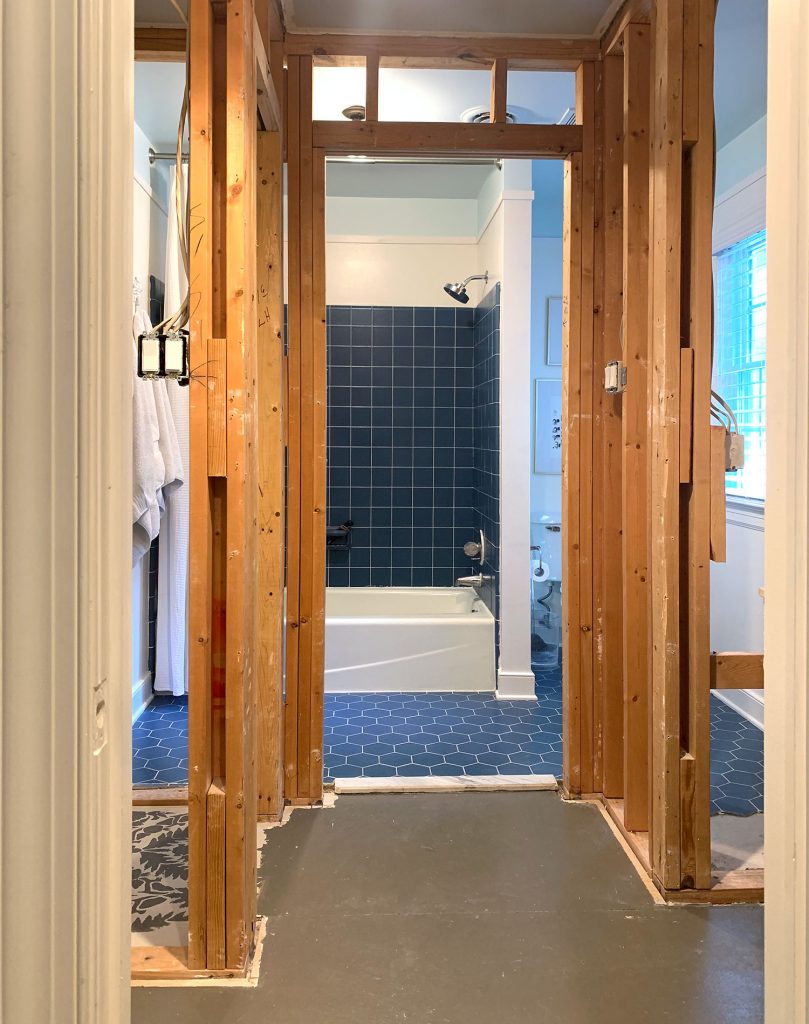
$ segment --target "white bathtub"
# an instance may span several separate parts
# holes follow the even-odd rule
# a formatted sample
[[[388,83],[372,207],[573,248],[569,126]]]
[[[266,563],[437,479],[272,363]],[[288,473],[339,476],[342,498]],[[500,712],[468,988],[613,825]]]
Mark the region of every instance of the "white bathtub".
[[[465,588],[330,588],[326,590],[325,687],[327,692],[421,691],[493,691],[495,686],[494,617],[473,590]]]

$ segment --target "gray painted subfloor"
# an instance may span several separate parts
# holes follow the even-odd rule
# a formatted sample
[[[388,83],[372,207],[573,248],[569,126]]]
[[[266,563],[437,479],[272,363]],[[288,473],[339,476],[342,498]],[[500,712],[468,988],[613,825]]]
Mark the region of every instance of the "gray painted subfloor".
[[[491,794],[339,797],[335,809],[296,811],[286,826],[269,831],[261,872],[260,912],[270,918],[258,989],[134,989],[133,1024],[188,1022],[207,1024],[519,1024],[639,1024],[647,1021],[692,1024],[757,1024],[762,1021],[762,911],[760,907],[670,908],[655,905],[595,807],[563,803],[553,793],[495,793]]]

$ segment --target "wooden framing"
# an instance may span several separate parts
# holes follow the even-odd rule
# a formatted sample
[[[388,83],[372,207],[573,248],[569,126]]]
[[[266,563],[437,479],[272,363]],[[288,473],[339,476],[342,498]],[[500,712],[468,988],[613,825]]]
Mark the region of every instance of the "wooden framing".
[[[489,155],[518,158],[563,158],[582,148],[582,128],[576,125],[533,125],[444,123],[374,122],[361,121],[351,122],[316,121],[312,127],[314,147],[331,153],[372,154],[392,156],[413,155],[450,155],[456,157]]]
[[[758,655],[710,655],[708,644],[708,565],[710,553],[710,248],[712,193],[712,0],[629,0],[600,45],[592,41],[281,35],[275,7],[254,11],[253,0],[191,0],[191,362],[195,376],[190,392],[191,466],[189,846],[189,946],[182,970],[201,977],[244,971],[252,947],[255,916],[255,817],[279,818],[284,802],[310,804],[321,800],[325,602],[325,158],[327,153],[564,158],[565,162],[563,448],[564,577],[564,787],[571,796],[599,792],[641,851],[661,892],[717,893],[710,866],[708,703],[711,686],[753,685],[762,679]],[[378,106],[379,66],[489,68],[492,80],[490,124],[380,123]],[[508,69],[523,67],[576,68],[577,117],[574,126],[506,124]],[[366,121],[346,123],[312,121],[312,70],[314,63],[366,62]],[[286,156],[289,194],[287,352],[284,356],[282,181]],[[629,367],[624,396],[603,393],[603,364],[618,358]],[[285,529],[287,622],[282,634]],[[173,972],[184,957],[165,951]]]
[[[186,54],[186,31],[184,27],[175,27],[169,26],[163,27],[141,26],[136,25],[134,38],[135,54],[135,59],[143,61],[170,62],[183,62]]]
[[[742,652],[723,652],[721,653],[712,653],[710,657],[710,685],[712,689],[764,689],[764,659],[762,654]]]
[[[278,817],[282,803],[281,771],[283,460],[283,303],[281,258],[281,132],[258,134],[258,117],[280,129],[280,106],[251,0],[232,0],[225,8],[208,0],[190,0],[190,357],[192,380],[189,392],[190,461],[189,668],[189,950],[132,954],[135,977],[226,977],[245,973],[255,938],[256,861],[255,824],[257,812]],[[255,256],[260,211],[262,259]],[[261,759],[257,766],[257,732],[261,732]]]
[[[649,826],[649,694],[650,648],[649,644],[650,568],[648,498],[649,453],[648,408],[649,307],[648,302],[649,255],[649,211],[650,29],[647,25],[630,23],[623,34],[623,113],[624,117],[623,202],[623,361],[627,368],[627,389],[622,398],[622,418],[623,620],[623,644],[624,812],[627,829],[646,832]]]
[[[285,792],[288,802],[309,804],[322,798],[323,683],[325,631],[326,437],[325,265],[325,152],[313,144],[312,105],[312,58],[289,56],[287,73],[289,226],[288,327],[289,344],[288,429],[287,654],[285,729]]]
[[[420,68],[486,68],[497,59],[506,58],[512,69],[576,70],[583,61],[596,60],[600,57],[599,41],[580,38],[492,36],[488,37],[383,35],[367,35],[347,33],[289,33],[284,41],[287,56],[309,56],[333,64],[359,64],[369,55],[381,57],[385,66]]]

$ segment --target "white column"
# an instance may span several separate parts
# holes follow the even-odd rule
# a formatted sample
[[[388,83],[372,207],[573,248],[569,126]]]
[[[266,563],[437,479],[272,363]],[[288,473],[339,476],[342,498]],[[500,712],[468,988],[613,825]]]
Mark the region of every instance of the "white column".
[[[2,337],[0,475],[0,557],[2,561],[0,729],[0,984],[3,1020],[32,1024],[107,1024],[128,1021],[130,791],[129,744],[129,625],[131,466],[131,350],[128,341],[131,271],[132,4],[94,0],[39,0],[2,4],[0,78]]]
[[[768,1024],[794,1024],[807,1021],[807,958],[808,954],[807,877],[809,870],[809,704],[806,699],[809,681],[809,159],[809,0],[778,0],[769,4],[769,74],[767,216],[768,243],[767,486],[765,534],[765,665],[767,712],[765,734],[765,1019]]]
[[[500,646],[497,696],[504,699],[535,699],[534,678],[531,668],[530,517],[531,447],[531,226],[532,198],[530,161],[507,161],[505,167],[505,186],[502,202],[503,230],[503,253],[500,324]]]

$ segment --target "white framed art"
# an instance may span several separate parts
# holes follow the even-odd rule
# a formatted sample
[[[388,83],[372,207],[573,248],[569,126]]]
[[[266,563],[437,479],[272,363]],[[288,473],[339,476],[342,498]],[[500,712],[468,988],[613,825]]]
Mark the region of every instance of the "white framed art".
[[[561,474],[562,435],[562,394],[561,379],[535,379],[534,384],[534,474]]]

